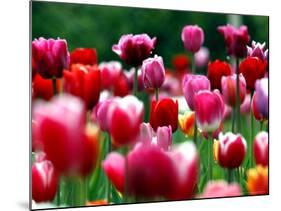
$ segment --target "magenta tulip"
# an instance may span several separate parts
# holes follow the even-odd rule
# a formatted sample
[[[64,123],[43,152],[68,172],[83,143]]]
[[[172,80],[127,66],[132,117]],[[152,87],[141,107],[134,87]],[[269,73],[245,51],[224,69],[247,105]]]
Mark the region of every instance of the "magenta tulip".
[[[106,131],[110,130],[109,129],[108,127],[107,117],[109,106],[110,108],[111,100],[109,99],[103,101],[98,103],[94,108],[91,114],[91,118],[93,121],[97,121],[101,130]]]
[[[268,166],[268,161],[269,157],[268,150],[269,150],[268,145],[268,133],[264,131],[262,131],[257,134],[254,140],[254,155],[256,163],[256,165]]]
[[[191,52],[194,53],[198,52],[204,41],[204,34],[203,29],[196,25],[187,25],[182,29],[181,38],[184,44],[184,46],[186,50]]]

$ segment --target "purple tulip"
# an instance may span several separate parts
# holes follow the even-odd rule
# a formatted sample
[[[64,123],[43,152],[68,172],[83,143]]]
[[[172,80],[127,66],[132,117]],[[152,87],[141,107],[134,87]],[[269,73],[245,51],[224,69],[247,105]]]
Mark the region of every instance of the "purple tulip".
[[[203,29],[196,25],[188,25],[183,28],[181,35],[182,40],[187,51],[194,53],[198,52],[204,41],[204,34]]]
[[[262,61],[267,60],[268,54],[268,49],[264,50],[265,46],[265,43],[262,44],[258,42],[252,41],[252,45],[251,47],[247,46],[248,54],[248,56],[253,57],[257,57],[261,59]]]
[[[195,55],[195,65],[198,67],[203,67],[207,65],[208,64],[210,52],[209,52],[208,48],[204,47],[201,47],[199,51],[196,53],[195,53],[194,57]]]
[[[145,88],[160,88],[162,85],[165,79],[165,70],[162,57],[160,56],[155,55],[154,58],[149,58],[143,61],[141,71],[143,83]]]
[[[156,42],[156,38],[151,39],[147,34],[140,34],[136,35],[128,34],[122,36],[119,41],[118,44],[113,45],[112,48],[113,51],[120,56],[121,59],[129,65],[135,66],[136,67],[142,64],[143,60],[147,58],[148,58],[155,46]]]
[[[59,78],[63,77],[62,76],[63,69],[67,69],[69,65],[70,59],[70,55],[68,49],[66,40],[62,39],[47,39],[40,37],[39,39],[35,39],[32,43],[32,58],[35,64],[36,69],[39,74],[44,78],[49,79],[54,77]]]
[[[183,77],[182,86],[183,92],[188,105],[191,110],[194,110],[194,95],[198,92],[202,90],[210,90],[210,82],[207,77],[202,75],[197,75],[187,74]]]
[[[255,88],[256,90],[253,96],[252,103],[252,110],[254,115],[256,119],[260,121],[269,119],[268,118],[268,78],[263,78],[261,79],[256,81]]]

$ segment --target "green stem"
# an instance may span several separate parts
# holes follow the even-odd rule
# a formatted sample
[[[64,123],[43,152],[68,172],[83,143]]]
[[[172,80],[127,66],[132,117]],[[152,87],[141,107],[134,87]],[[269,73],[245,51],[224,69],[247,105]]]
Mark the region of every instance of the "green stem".
[[[250,162],[250,168],[254,167],[253,166],[253,146],[254,130],[254,117],[252,109],[251,108],[250,117],[250,135],[249,146]],[[252,105],[253,94],[253,90],[251,93],[251,103]]]
[[[233,178],[234,174],[234,169],[227,169],[227,174],[228,176],[227,180],[228,178],[228,183],[232,183],[234,180],[234,176]]]
[[[137,96],[138,88],[138,68],[136,67],[135,69],[134,76],[133,91],[134,96],[138,97]]]
[[[260,121],[260,131],[264,130],[263,129],[263,125],[264,121]]]
[[[156,88],[155,90],[156,98],[156,102],[158,102],[159,98],[159,88]]]
[[[57,192],[56,205],[59,207],[61,203],[60,196],[60,179],[58,182],[57,188]]]
[[[235,131],[235,115],[236,117],[235,112],[236,114],[235,109],[233,109],[232,112],[232,130],[231,128],[233,134]]]
[[[195,54],[192,54],[192,74],[196,74],[196,70],[195,61]]]
[[[56,78],[55,75],[52,79],[53,88],[54,94],[55,96],[57,93],[57,89],[56,82]]]
[[[212,167],[213,163],[213,146],[212,133],[209,133],[208,136],[207,144],[208,148],[208,181],[212,180],[213,170],[212,172],[213,168],[212,170],[213,165]]]
[[[196,115],[195,113],[194,124],[194,130],[193,139],[195,146],[198,146],[197,139],[197,134],[198,128],[196,120]]]
[[[240,122],[240,90],[239,73],[239,58],[236,58],[236,110],[237,114],[236,112],[237,118],[236,117],[237,129],[237,133],[240,133],[241,129]]]
[[[88,181],[89,183],[88,178],[87,176],[85,177],[83,183],[84,181],[84,200],[85,204],[84,202],[85,206],[88,200]]]

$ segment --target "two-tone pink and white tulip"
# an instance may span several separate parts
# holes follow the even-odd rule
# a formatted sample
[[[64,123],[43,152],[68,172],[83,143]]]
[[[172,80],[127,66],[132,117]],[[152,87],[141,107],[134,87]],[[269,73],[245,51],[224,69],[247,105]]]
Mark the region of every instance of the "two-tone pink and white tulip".
[[[266,46],[265,42],[261,44],[261,43],[254,41],[252,41],[252,43],[251,47],[247,46],[248,54],[248,56],[253,57],[257,57],[261,59],[263,61],[268,59],[268,49],[265,50],[265,44]]]

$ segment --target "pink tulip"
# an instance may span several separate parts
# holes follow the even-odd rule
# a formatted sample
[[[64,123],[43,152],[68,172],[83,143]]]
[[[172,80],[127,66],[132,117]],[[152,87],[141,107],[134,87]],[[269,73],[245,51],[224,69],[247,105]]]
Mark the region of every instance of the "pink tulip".
[[[248,56],[253,57],[257,57],[261,59],[263,61],[268,59],[268,49],[264,49],[266,44],[264,43],[262,43],[262,44],[258,42],[252,41],[252,45],[251,47],[247,46],[247,50]]]
[[[262,131],[257,134],[254,140],[254,155],[256,163],[256,165],[259,165],[268,166],[268,161],[269,157],[268,152],[268,133],[264,131]]]
[[[237,75],[235,74],[234,74],[230,76],[223,76],[221,80],[221,85],[223,98],[225,103],[230,106],[233,107],[235,107],[236,103],[236,79]],[[239,74],[239,81],[240,101],[240,105],[242,104],[245,98],[246,94],[246,83],[245,79],[242,74]]]
[[[210,90],[210,83],[207,77],[202,75],[198,75],[186,74],[183,78],[182,83],[182,87],[184,95],[188,105],[191,110],[194,110],[194,98],[195,94],[202,90]]]
[[[94,108],[91,114],[91,118],[93,121],[97,121],[102,131],[107,131],[109,130],[108,126],[107,117],[109,106],[110,108],[111,100],[109,99],[103,101],[98,103]]]
[[[44,78],[49,79],[54,78],[52,77],[61,78],[62,77],[63,69],[68,69],[69,64],[70,60],[70,55],[68,49],[66,40],[62,39],[47,39],[40,37],[39,39],[35,39],[32,43],[32,58],[36,67],[37,72]]]
[[[219,163],[222,167],[231,169],[239,167],[242,163],[245,157],[247,148],[247,145],[245,140],[240,134],[236,135],[230,132],[229,132],[224,135],[220,134],[219,138],[218,159]]]
[[[154,58],[149,58],[143,61],[141,71],[143,83],[145,88],[155,88],[153,89],[159,88],[161,87],[164,81],[165,77],[165,70],[163,60],[161,56],[159,56],[155,55]]]
[[[198,52],[204,41],[204,34],[203,29],[196,25],[187,25],[182,29],[181,38],[184,44],[184,46],[186,50],[191,52],[194,53]]]
[[[111,89],[114,83],[118,78],[122,70],[122,66],[120,62],[115,61],[111,61],[109,62],[103,62],[99,64],[99,68],[101,72],[101,76],[102,88],[105,89]]]
[[[240,184],[235,183],[229,184],[227,182],[223,181],[212,181],[208,182],[204,190],[202,196],[201,194],[200,198],[209,198],[226,197],[242,196],[242,191],[239,185]]]
[[[209,52],[208,48],[204,47],[201,47],[199,51],[196,53],[195,53],[194,57],[195,61],[195,65],[198,67],[203,67],[207,65],[208,64],[210,52]]]
[[[256,81],[255,86],[255,91],[253,96],[252,101],[251,107],[255,118],[260,121],[269,119],[268,118],[268,109],[269,105],[268,96],[268,78],[263,78],[261,79]]]
[[[196,114],[196,120],[199,128],[204,132],[212,132],[219,128],[220,125],[223,118],[224,110],[225,105],[224,104],[223,100],[218,90],[216,90],[212,92],[207,90],[202,90],[204,91],[199,91],[194,97],[194,106]]]
[[[113,45],[112,48],[113,51],[120,56],[121,59],[129,65],[136,67],[142,64],[143,60],[147,58],[148,58],[155,46],[156,42],[156,38],[151,39],[147,34],[140,34],[136,35],[128,34],[122,36],[119,41],[118,44]]]
[[[241,114],[245,115],[250,113],[251,103],[251,98],[250,94],[246,94],[244,101],[240,106],[240,110]]]
[[[165,126],[159,127],[157,129],[157,135],[156,133],[157,139],[157,145],[161,148],[165,150],[168,150],[170,147],[172,143],[172,128],[169,124],[169,126]]]

